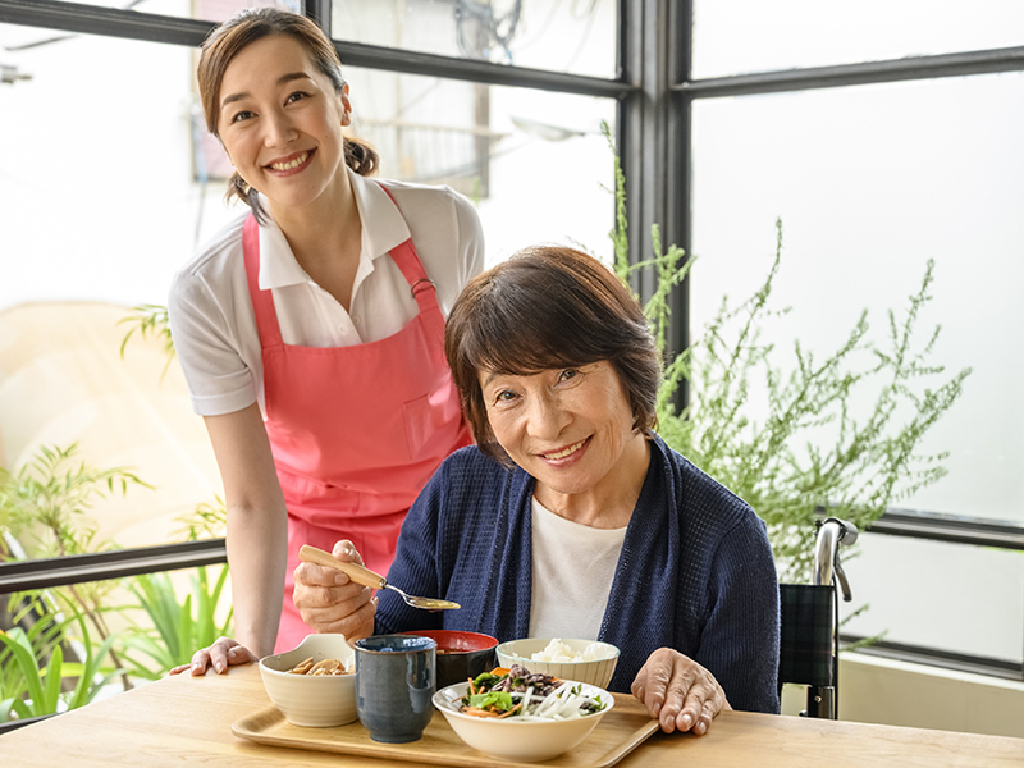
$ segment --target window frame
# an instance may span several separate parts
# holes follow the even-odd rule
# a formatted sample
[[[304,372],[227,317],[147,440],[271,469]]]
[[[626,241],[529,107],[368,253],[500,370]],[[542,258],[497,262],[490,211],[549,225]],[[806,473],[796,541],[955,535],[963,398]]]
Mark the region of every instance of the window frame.
[[[652,224],[659,224],[662,243],[673,243],[690,253],[692,236],[692,107],[694,100],[985,74],[1024,71],[1024,46],[972,51],[698,79],[692,79],[693,0],[616,0],[619,23],[614,78],[604,78],[513,66],[339,40],[333,42],[346,65],[405,74],[422,75],[490,85],[520,87],[616,100],[616,142],[625,178],[627,213],[631,234],[627,259],[635,265],[652,253]],[[198,47],[215,26],[215,22],[52,0],[0,0],[0,22],[63,31],[181,46]],[[971,544],[979,526],[988,526],[995,539],[994,546],[1024,551],[1024,528],[963,517],[956,526],[942,516],[917,511],[911,520],[900,510],[892,510],[875,523],[877,532]],[[689,304],[690,283],[687,277],[670,298],[673,322],[667,338],[669,355],[682,352],[690,333]],[[68,572],[61,577],[83,581],[111,577],[112,556],[98,555],[95,572],[88,563],[67,563]],[[302,11],[330,33],[333,0],[301,0]],[[656,276],[650,267],[633,274],[632,285],[643,300],[653,293]],[[152,571],[188,566],[191,554],[181,553],[185,560],[146,561]],[[0,566],[0,591],[5,590],[5,577],[17,578],[7,563]],[[689,398],[686,382],[677,392],[677,405],[683,407]],[[908,647],[905,658],[919,661],[928,654]],[[977,671],[985,669],[985,660],[960,659]],[[999,662],[989,673],[1006,677],[1006,662]],[[1024,665],[1015,663],[1014,679],[1024,680]],[[936,653],[932,662],[945,666],[949,660]],[[50,560],[42,568],[66,570]],[[145,549],[133,550],[142,561],[148,557]],[[219,549],[202,557],[222,557]],[[899,655],[899,649],[887,648],[886,653]]]

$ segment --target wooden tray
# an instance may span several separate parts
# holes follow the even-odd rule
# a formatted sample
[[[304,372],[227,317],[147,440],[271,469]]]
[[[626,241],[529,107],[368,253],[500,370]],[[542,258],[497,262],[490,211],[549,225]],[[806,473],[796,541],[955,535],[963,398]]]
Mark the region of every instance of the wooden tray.
[[[232,731],[236,736],[265,744],[313,750],[472,768],[511,768],[515,766],[541,765],[553,768],[604,768],[616,764],[658,729],[658,721],[650,718],[645,709],[633,696],[614,693],[615,705],[581,744],[566,754],[540,763],[514,763],[484,754],[468,746],[456,735],[440,712],[436,711],[419,741],[403,744],[384,744],[372,740],[368,732],[359,722],[331,728],[320,728],[296,726],[288,722],[276,707],[270,706],[232,723]]]

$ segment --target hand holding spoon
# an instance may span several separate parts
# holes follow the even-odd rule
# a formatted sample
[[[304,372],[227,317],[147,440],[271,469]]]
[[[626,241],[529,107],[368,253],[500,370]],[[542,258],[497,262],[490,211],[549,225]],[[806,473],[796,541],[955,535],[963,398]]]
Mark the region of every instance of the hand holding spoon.
[[[325,551],[309,545],[303,545],[300,549],[299,557],[301,561],[342,571],[355,583],[375,589],[390,589],[398,592],[406,603],[417,608],[429,610],[438,610],[457,609],[462,608],[460,604],[437,598],[420,597],[408,595],[400,589],[388,583],[385,578],[375,572],[355,563],[337,560],[332,554]]]

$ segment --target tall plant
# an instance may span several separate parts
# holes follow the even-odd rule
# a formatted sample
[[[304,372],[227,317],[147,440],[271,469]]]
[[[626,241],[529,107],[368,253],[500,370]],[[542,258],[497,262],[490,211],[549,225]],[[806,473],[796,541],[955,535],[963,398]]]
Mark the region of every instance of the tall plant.
[[[134,486],[152,488],[127,467],[97,469],[77,459],[78,445],[73,443],[66,447],[42,445],[32,458],[15,473],[0,469],[0,504],[5,509],[2,520],[8,533],[26,545],[35,544],[35,555],[43,557],[56,557],[100,551],[114,547],[112,542],[98,539],[98,526],[85,514],[97,500],[120,492],[123,496]],[[54,589],[80,616],[85,617],[116,667],[120,665],[120,660],[108,641],[112,642],[113,634],[104,614],[111,608],[104,603],[117,582],[101,581],[71,585]],[[24,601],[44,607],[44,614],[58,612],[58,608],[45,591],[12,595],[12,606]]]
[[[134,675],[147,679],[157,679],[172,668],[187,663],[196,649],[210,646],[220,635],[230,635],[233,613],[230,606],[223,619],[219,619],[220,602],[229,572],[226,564],[208,571],[207,566],[199,566],[191,580],[191,593],[179,598],[172,581],[166,573],[138,575],[129,582],[129,587],[149,620],[149,626],[135,625],[125,638],[126,655]],[[213,504],[200,503],[191,514],[179,518],[186,540],[208,537],[222,536],[226,525],[226,508],[218,496]],[[148,658],[139,659],[139,652]]]
[[[789,309],[774,310],[770,303],[772,288],[781,268],[782,222],[777,220],[776,257],[761,287],[750,298],[732,307],[725,296],[703,335],[675,357],[666,361],[658,408],[659,432],[667,443],[749,503],[766,523],[782,581],[805,582],[810,578],[815,535],[815,512],[821,508],[865,528],[890,506],[943,478],[948,453],[920,454],[921,439],[960,396],[970,367],[947,377],[943,366],[928,362],[942,328],[934,326],[921,342],[915,332],[923,306],[931,299],[934,263],[929,260],[919,289],[912,293],[904,313],[888,312],[888,335],[882,346],[869,337],[868,310],[864,310],[840,347],[821,359],[794,341],[792,363],[783,364],[779,348],[761,340],[766,326]],[[617,274],[626,281],[634,269],[655,269],[657,286],[645,309],[663,354],[669,318],[668,296],[694,264],[674,244],[663,251],[657,226],[652,231],[654,256],[642,265],[629,265],[624,176],[613,145],[617,222],[611,233]],[[751,395],[755,390],[767,399],[768,413],[760,422],[752,416]],[[678,411],[672,397],[684,379],[690,383],[690,401]],[[873,402],[866,416],[855,418],[854,402]]]
[[[92,701],[117,670],[102,666],[102,659],[108,654],[115,637],[110,637],[98,648],[94,649],[82,613],[69,606],[71,618],[53,622],[38,622],[27,631],[16,626],[8,632],[0,632],[0,723],[9,720],[13,714],[22,719],[47,715],[78,708]],[[82,642],[80,662],[65,662],[63,643],[51,641],[65,636],[67,626],[76,622]],[[66,692],[64,682],[74,680],[74,684]]]

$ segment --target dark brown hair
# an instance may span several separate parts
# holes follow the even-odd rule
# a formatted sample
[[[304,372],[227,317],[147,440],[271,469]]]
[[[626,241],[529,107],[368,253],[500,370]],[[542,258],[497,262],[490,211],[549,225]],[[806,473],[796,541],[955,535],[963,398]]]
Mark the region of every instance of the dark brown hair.
[[[477,276],[465,287],[452,308],[445,328],[445,354],[461,396],[463,411],[481,451],[506,463],[509,458],[496,442],[488,420],[478,375],[483,370],[515,375],[528,375],[547,370],[580,366],[606,360],[612,364],[627,395],[633,417],[633,429],[648,434],[656,425],[656,403],[660,377],[660,357],[644,312],[628,287],[601,263],[589,255],[567,247],[537,246],[519,251],[504,262]]]
[[[225,73],[233,59],[248,46],[264,38],[276,35],[287,35],[299,42],[308,53],[316,68],[329,79],[339,95],[345,85],[341,72],[341,63],[333,44],[313,21],[301,15],[277,8],[244,9],[214,29],[203,43],[197,70],[197,79],[207,127],[210,133],[219,138],[219,109],[220,91]],[[346,164],[359,175],[368,176],[376,172],[379,166],[379,155],[370,144],[360,139],[344,138],[344,155]],[[257,192],[246,184],[236,171],[229,181],[228,198],[237,197],[248,204],[258,219],[263,220],[265,215],[260,206]]]

